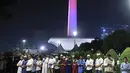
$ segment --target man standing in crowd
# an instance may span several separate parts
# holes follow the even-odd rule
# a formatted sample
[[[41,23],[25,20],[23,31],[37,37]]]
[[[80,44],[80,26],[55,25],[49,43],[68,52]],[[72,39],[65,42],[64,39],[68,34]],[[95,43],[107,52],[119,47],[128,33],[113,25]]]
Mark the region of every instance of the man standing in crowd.
[[[55,60],[56,62],[55,58],[52,57],[54,56],[50,56],[48,63],[48,73],[53,73],[55,71],[53,71]]]
[[[114,67],[115,63],[113,57],[112,59],[111,54],[110,56],[108,53],[107,58],[104,59],[104,72],[107,73],[114,73]]]
[[[23,58],[24,58],[22,65],[22,73],[27,73],[26,70],[27,58],[26,54]]]
[[[32,73],[33,61],[33,59],[31,55],[28,55],[28,60],[26,66],[28,67],[26,69],[27,73]]]
[[[17,68],[17,73],[22,73],[22,68],[23,58],[23,54],[21,57],[20,55],[20,59],[18,63],[17,62],[18,70]]]
[[[72,55],[72,73],[78,73],[78,69],[77,60],[75,57],[75,55]]]
[[[49,58],[47,57],[49,56],[43,58],[43,59],[42,72],[43,73],[47,73],[48,71],[47,72],[48,68],[48,64]]]
[[[64,55],[61,59],[60,64],[59,62],[60,66],[60,73],[66,73],[65,70],[65,65],[66,67],[65,63],[66,65],[65,57]]]
[[[91,57],[88,53],[86,63],[85,65],[86,69],[86,73],[92,73],[93,63],[94,62],[92,58],[91,60]]]
[[[60,59],[59,61],[58,56],[55,57],[56,60],[54,64],[54,73],[60,73],[60,69],[59,65]]]
[[[36,63],[36,73],[41,73],[41,68],[42,62],[40,57],[38,55]]]
[[[36,73],[36,57],[37,56],[33,55],[33,64],[32,69],[32,73]]]
[[[66,73],[72,73],[72,64],[71,66],[72,62],[71,59],[68,57],[66,60]]]
[[[95,67],[96,73],[102,73],[102,69],[103,59],[101,58],[101,54],[99,53],[97,53],[97,58],[95,62]]]
[[[81,57],[83,56],[80,56],[80,58],[77,63],[78,65],[78,73],[83,73],[84,71],[85,60]]]
[[[127,57],[124,57],[124,61],[125,62],[121,63],[120,68],[122,73],[130,73],[130,63],[128,63],[128,61]]]

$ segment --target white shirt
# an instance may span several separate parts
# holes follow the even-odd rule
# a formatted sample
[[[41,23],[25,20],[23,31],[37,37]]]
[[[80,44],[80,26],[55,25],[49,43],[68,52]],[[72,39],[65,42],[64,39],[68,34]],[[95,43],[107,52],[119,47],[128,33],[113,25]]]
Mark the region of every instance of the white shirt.
[[[21,65],[22,66],[23,60],[20,60],[17,64],[18,68],[17,73],[22,73],[22,67],[19,67]]]
[[[85,64],[86,66],[86,70],[91,70],[93,65],[93,61],[94,62],[91,58],[89,59],[87,59]],[[90,65],[91,65],[91,67],[87,66]]]
[[[50,58],[48,62],[48,68],[54,68],[54,64],[56,60],[54,59],[56,58]],[[50,64],[51,64],[51,65],[50,66]]]
[[[32,72],[35,72],[36,70],[36,59],[33,59],[33,61]]]
[[[32,71],[33,63],[33,59],[30,59],[28,60],[26,65],[32,65],[29,67],[27,66],[26,71]]]
[[[48,64],[49,58],[47,58],[49,57],[45,58],[45,62],[44,60],[45,64]]]
[[[60,61],[60,60],[57,61],[55,61],[55,65],[56,64],[54,68],[56,69],[60,69],[60,67],[56,65],[59,65]]]
[[[85,64],[87,68],[85,69],[87,70],[91,70],[93,67],[93,59],[89,58],[91,59],[87,59]],[[87,66],[90,65],[91,65],[91,67]]]
[[[113,58],[111,58],[111,61],[109,58],[105,58],[107,59],[104,59],[104,67],[105,65],[104,70],[106,72],[113,72],[113,68],[115,64],[115,62]],[[109,64],[113,66],[113,67],[107,65]]]
[[[97,70],[102,70],[103,59],[101,58],[97,58],[95,62],[95,66],[100,65],[102,66],[99,67],[94,69]]]
[[[36,62],[36,65],[39,65],[36,67],[36,71],[38,71],[41,70],[42,61],[40,60]],[[40,65],[40,66],[39,66]]]
[[[128,63],[123,62],[123,64],[122,62],[120,68],[122,72],[123,73],[130,73],[130,64]]]

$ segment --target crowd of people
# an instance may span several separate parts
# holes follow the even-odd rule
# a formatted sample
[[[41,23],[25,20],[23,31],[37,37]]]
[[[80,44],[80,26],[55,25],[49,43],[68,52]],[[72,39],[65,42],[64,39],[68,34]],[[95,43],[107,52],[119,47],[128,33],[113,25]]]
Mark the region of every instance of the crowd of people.
[[[104,59],[102,58],[100,53],[97,53],[97,58],[95,60],[91,58],[91,55],[89,54],[87,54],[87,59],[85,59],[81,56],[78,58],[73,55],[71,57],[69,56],[63,56],[62,54],[59,56],[50,56],[52,55],[42,56],[44,57],[40,56],[36,55],[36,56],[28,54],[29,55],[21,55],[19,59],[15,60],[15,63],[10,60],[8,60],[12,58],[9,58],[7,61],[6,58],[2,57],[0,57],[0,73],[85,73],[83,72],[90,73],[104,73],[102,72],[107,73],[115,73],[114,68],[115,64],[116,64],[115,60],[110,56],[112,55],[106,55],[108,56]],[[120,64],[120,69],[122,73],[130,73],[130,63],[129,65],[127,57],[124,57],[124,62]],[[13,65],[7,64],[8,63],[13,63]]]

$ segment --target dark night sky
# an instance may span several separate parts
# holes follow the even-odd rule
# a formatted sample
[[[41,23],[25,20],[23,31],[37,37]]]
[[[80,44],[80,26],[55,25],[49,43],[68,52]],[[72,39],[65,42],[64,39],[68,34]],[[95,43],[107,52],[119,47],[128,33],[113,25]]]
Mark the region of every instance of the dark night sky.
[[[19,43],[21,39],[25,38],[30,42],[35,42],[37,41],[35,40],[40,40],[36,42],[39,42],[41,40],[46,40],[51,37],[64,37],[66,36],[67,24],[67,10],[68,0],[14,0],[12,1],[13,5],[7,6],[5,6],[7,14],[6,14],[3,16],[2,12],[0,15],[1,20],[0,21],[0,47],[9,47],[13,46],[17,43]],[[78,27],[79,37],[93,37],[100,36],[100,26],[102,26],[104,24],[111,24],[109,25],[116,24],[130,24],[130,20],[129,22],[130,16],[130,8],[128,4],[128,0],[78,0]],[[1,6],[1,12],[4,11]],[[11,15],[6,15],[10,13]]]

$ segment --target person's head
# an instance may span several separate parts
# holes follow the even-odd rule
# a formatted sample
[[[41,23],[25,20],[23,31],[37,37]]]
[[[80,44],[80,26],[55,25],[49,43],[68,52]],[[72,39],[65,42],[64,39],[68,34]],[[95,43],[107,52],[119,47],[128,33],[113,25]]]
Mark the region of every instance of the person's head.
[[[89,60],[91,56],[88,54],[87,57]]]
[[[124,57],[124,62],[127,62],[128,60],[128,58],[126,57]]]
[[[41,60],[41,59],[38,55],[37,60]]]
[[[55,59],[58,60],[58,56],[55,56]]]
[[[20,60],[23,60],[23,55],[21,55],[20,58]]]
[[[81,59],[82,59],[82,56],[78,57]]]
[[[69,58],[69,56],[67,55],[64,57]]]
[[[98,53],[97,54],[97,58],[100,58],[100,55],[102,54]]]
[[[51,54],[50,58],[53,59],[53,56]]]
[[[28,55],[28,59],[31,59],[33,57],[30,55]]]
[[[72,58],[75,58],[75,55],[72,55]]]
[[[62,58],[64,61],[66,57],[64,56]]]
[[[27,60],[27,56],[25,56],[27,55],[23,56],[24,60]]]

